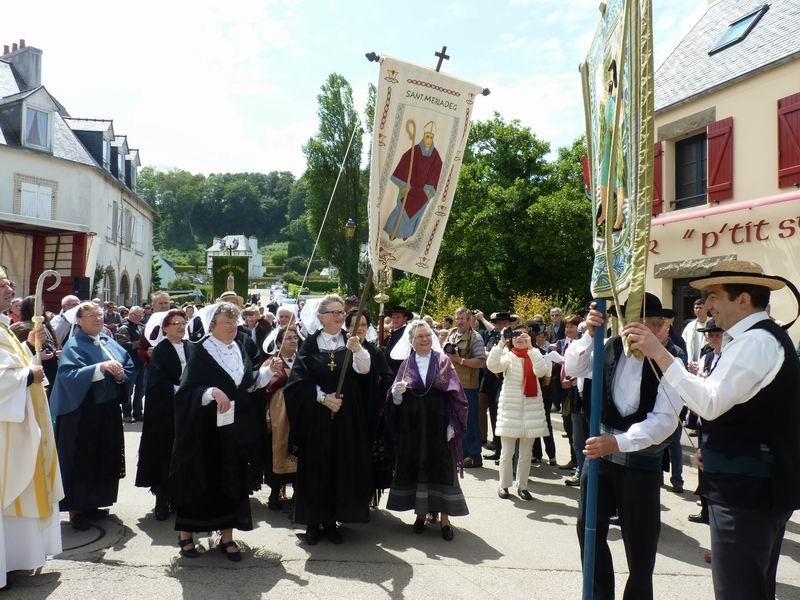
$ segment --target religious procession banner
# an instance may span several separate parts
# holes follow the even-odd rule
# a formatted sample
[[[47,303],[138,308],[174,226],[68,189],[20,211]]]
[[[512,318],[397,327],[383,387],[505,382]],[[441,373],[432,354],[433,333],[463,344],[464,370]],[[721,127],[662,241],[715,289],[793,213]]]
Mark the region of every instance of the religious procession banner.
[[[651,0],[609,0],[605,6],[587,58],[581,66],[585,112],[590,183],[589,187],[594,217],[593,229],[595,258],[592,272],[591,289],[595,297],[614,297],[628,289],[630,314],[638,314],[643,298],[653,193],[653,148],[654,144],[653,103],[652,11]]]
[[[218,299],[221,294],[227,291],[234,291],[243,298],[247,298],[249,281],[248,276],[248,264],[249,258],[245,256],[212,256],[212,291],[214,299]]]
[[[480,86],[425,68],[384,56],[381,60],[373,133],[369,202],[369,253],[374,274],[390,267],[431,278],[453,200],[469,130],[475,99],[483,92]]]

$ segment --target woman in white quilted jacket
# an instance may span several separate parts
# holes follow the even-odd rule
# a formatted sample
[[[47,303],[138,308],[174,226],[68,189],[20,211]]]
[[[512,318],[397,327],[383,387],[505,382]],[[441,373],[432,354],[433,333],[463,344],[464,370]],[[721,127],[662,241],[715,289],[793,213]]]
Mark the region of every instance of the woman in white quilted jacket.
[[[538,378],[549,375],[549,364],[538,349],[533,347],[529,331],[525,328],[514,330],[506,327],[502,333],[504,343],[493,346],[487,358],[486,367],[493,372],[504,376],[499,398],[496,433],[501,436],[502,446],[500,461],[500,482],[498,496],[503,499],[510,498],[508,489],[512,483],[512,462],[517,438],[520,442],[516,467],[518,496],[524,500],[533,500],[527,488],[532,446],[535,438],[548,435],[545,411]]]

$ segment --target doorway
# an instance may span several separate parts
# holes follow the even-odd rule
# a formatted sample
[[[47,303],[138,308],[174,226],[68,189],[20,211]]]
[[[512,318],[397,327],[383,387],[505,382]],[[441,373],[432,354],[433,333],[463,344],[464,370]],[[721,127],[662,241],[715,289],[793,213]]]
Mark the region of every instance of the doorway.
[[[676,312],[675,323],[675,330],[682,331],[686,324],[695,318],[694,311],[694,304],[695,300],[702,297],[701,291],[690,286],[689,282],[689,278],[673,279],[672,298],[673,303],[672,306]]]

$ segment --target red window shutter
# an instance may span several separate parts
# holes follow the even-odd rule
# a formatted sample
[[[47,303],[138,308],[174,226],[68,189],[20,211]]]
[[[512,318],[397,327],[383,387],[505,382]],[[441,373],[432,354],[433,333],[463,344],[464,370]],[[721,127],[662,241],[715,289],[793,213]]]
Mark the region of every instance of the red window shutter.
[[[707,128],[707,148],[708,174],[707,189],[709,202],[728,200],[733,197],[733,117],[728,118],[709,124]]]
[[[779,188],[800,184],[800,92],[778,100],[778,127],[779,153],[778,166]]]
[[[652,215],[655,216],[659,214],[663,211],[663,173],[662,160],[663,150],[661,142],[657,142],[654,147],[653,192]]]
[[[582,169],[584,184],[587,189],[591,189],[591,183],[589,167],[588,158],[586,155],[582,155],[580,160],[581,160]]]

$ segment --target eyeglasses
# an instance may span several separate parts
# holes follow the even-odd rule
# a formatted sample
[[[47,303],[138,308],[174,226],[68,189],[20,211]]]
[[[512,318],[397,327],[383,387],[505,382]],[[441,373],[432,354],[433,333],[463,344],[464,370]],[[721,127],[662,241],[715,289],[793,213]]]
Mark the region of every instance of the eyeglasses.
[[[184,321],[172,321],[168,323],[168,325],[173,326],[186,326],[188,322]]]
[[[345,311],[340,310],[338,311],[326,311],[319,314],[329,314],[335,316],[342,316],[346,314]]]
[[[93,319],[102,319],[103,317],[104,316],[100,313],[85,313],[79,316],[79,318]]]

